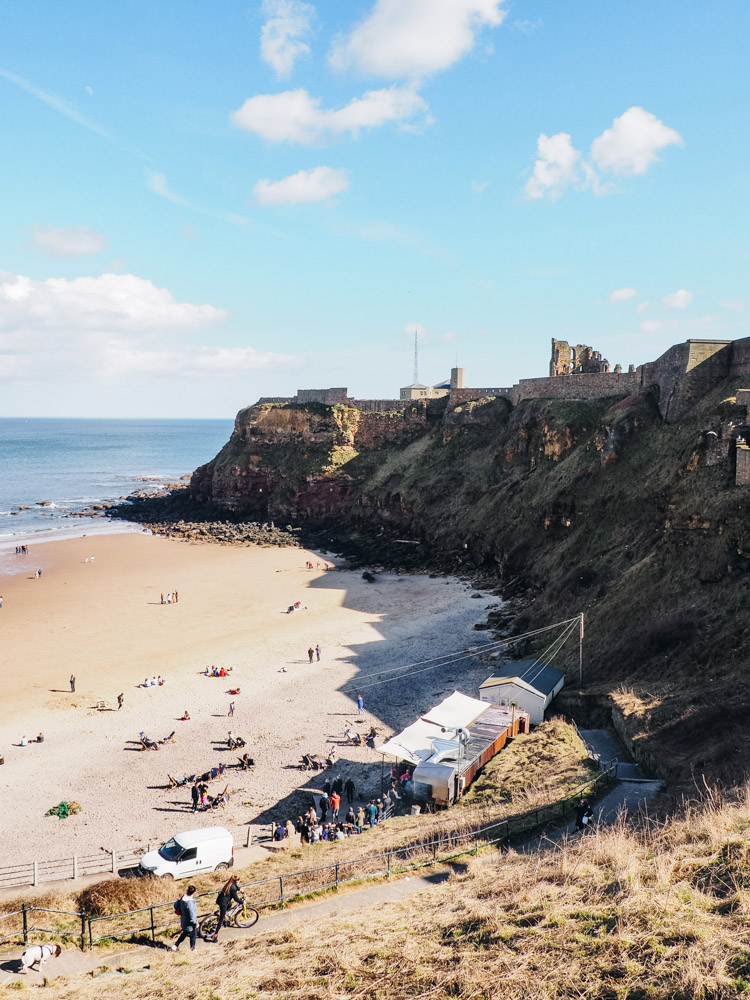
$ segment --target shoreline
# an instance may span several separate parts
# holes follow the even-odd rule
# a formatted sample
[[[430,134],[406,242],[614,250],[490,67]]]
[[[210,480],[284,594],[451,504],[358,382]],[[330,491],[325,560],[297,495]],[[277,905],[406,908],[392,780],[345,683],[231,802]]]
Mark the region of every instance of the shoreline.
[[[0,749],[6,761],[0,772],[0,786],[14,806],[12,826],[5,840],[8,860],[50,859],[166,838],[179,829],[218,822],[214,813],[192,815],[189,789],[165,789],[168,772],[178,777],[236,759],[222,744],[229,729],[243,736],[256,765],[250,773],[227,767],[231,803],[218,821],[230,826],[295,817],[319,782],[296,767],[301,755],[338,747],[340,773],[352,776],[360,790],[380,791],[380,757],[366,748],[342,746],[344,725],[377,726],[381,741],[456,688],[472,693],[489,669],[472,660],[367,688],[363,719],[357,720],[354,689],[371,674],[482,643],[473,628],[485,606],[469,597],[474,589],[464,582],[421,574],[381,573],[371,585],[355,570],[321,568],[326,556],[299,547],[198,544],[136,531],[51,540],[39,556],[16,557],[29,572],[0,576],[2,638],[9,666],[0,677],[0,695],[6,708],[0,728]],[[83,812],[62,822],[43,813],[63,799],[80,801]],[[154,753],[136,751],[139,731],[159,741],[174,730],[177,740]],[[208,664],[235,668],[228,679],[214,679],[201,673]],[[164,675],[164,687],[141,689],[144,676]],[[42,730],[46,742],[25,747],[12,745]],[[161,591],[179,591],[177,605],[159,605]],[[309,664],[305,650],[320,643],[322,660]],[[305,610],[286,615],[286,608],[298,599]],[[99,698],[110,703],[113,711],[96,711]],[[69,674],[76,673],[76,694],[69,692]],[[115,710],[119,692],[126,696],[122,711]],[[44,570],[40,580],[31,576],[38,563]],[[226,716],[231,700],[236,702],[235,717]],[[188,707],[191,721],[177,721]]]

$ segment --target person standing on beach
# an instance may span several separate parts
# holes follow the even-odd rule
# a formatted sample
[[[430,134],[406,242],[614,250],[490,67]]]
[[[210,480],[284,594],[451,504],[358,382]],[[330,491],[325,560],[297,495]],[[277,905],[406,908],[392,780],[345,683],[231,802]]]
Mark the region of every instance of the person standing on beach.
[[[235,702],[231,701],[229,705],[228,715],[229,717],[233,717],[235,708]]]
[[[198,810],[198,806],[200,797],[199,790],[197,781],[195,782],[191,788],[192,806],[192,812],[196,812]]]
[[[316,644],[315,650],[317,662],[319,662],[321,658],[321,648],[319,644]]]
[[[364,704],[364,700],[361,692],[357,697],[358,716],[361,716],[363,714]]]
[[[309,663],[312,664],[314,655],[314,651],[312,647],[311,646],[308,650]]]
[[[0,595],[0,610],[2,609],[2,605],[3,601],[2,595]]]
[[[71,674],[70,679],[70,687],[71,693],[75,693],[75,687],[76,679],[75,674]]]
[[[124,693],[120,693],[117,697],[117,703],[118,711],[122,708],[124,701]]]
[[[165,594],[161,593],[160,598],[160,604],[163,605],[165,604],[165,600],[164,595]]]

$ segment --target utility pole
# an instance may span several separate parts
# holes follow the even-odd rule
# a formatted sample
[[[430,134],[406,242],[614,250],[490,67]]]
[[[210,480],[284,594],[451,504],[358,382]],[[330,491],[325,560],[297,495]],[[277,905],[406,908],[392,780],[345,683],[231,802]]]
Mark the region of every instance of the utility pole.
[[[418,383],[418,330],[419,329],[415,328],[414,339],[414,356],[413,379],[414,384]]]
[[[584,628],[584,613],[580,613],[579,620],[580,625],[579,632],[579,689],[582,688],[583,662],[583,650]]]

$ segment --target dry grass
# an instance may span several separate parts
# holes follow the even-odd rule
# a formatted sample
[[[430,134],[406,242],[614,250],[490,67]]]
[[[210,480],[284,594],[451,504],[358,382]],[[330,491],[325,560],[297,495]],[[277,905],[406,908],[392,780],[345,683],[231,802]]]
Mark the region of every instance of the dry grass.
[[[750,795],[729,806],[712,799],[686,811],[679,821],[632,828],[619,824],[539,855],[507,854],[488,865],[474,862],[465,874],[401,902],[368,907],[346,917],[326,917],[324,925],[292,911],[287,928],[176,960],[166,956],[153,956],[151,973],[108,982],[107,994],[122,998],[162,1000],[173,997],[227,1000],[234,996],[284,1000],[334,1000],[365,997],[392,1000],[403,998],[487,1000],[500,996],[533,1000],[586,997],[590,1000],[727,1000],[750,992],[750,952],[748,945],[750,882],[745,832],[750,826]],[[83,978],[49,985],[44,994],[55,1000],[88,1000],[102,996],[101,980]]]

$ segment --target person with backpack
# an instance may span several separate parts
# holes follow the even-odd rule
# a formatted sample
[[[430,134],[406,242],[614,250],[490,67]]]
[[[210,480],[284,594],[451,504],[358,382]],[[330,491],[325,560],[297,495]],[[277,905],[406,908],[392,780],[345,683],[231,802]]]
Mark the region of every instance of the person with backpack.
[[[172,952],[177,952],[182,941],[189,937],[190,941],[190,950],[195,950],[196,946],[198,928],[197,903],[194,897],[196,890],[195,886],[189,885],[185,893],[175,905],[175,912],[179,912],[181,923],[181,934],[171,948]]]
[[[215,934],[211,939],[214,942],[218,940],[219,932],[223,926],[229,926],[226,920],[226,913],[234,903],[240,904],[243,898],[239,892],[238,885],[239,880],[237,876],[233,875],[222,888],[217,896],[216,900],[219,910],[219,918]]]
[[[575,809],[575,829],[579,832],[583,832],[590,822],[594,814],[591,806],[586,798],[581,798]]]

